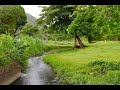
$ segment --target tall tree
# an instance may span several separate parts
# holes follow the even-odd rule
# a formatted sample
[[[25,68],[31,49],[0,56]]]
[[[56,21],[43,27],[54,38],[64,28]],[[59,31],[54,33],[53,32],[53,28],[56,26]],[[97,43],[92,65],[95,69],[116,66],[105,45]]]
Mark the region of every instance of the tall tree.
[[[68,25],[71,23],[72,19],[72,14],[76,7],[76,5],[51,5],[48,7],[43,6],[45,7],[41,7],[43,8],[42,10],[42,14],[39,15],[41,16],[37,21],[37,23],[42,26],[46,28],[44,28],[45,30],[45,32],[53,33],[56,32],[56,33],[60,32],[67,33],[66,28],[67,30]]]
[[[96,8],[92,5],[80,5],[78,6],[76,11],[74,11],[73,15],[76,16],[72,22],[68,27],[67,31],[72,34],[73,34],[75,38],[74,47],[78,47],[76,44],[77,41],[75,40],[78,40],[79,46],[81,48],[83,48],[85,46],[82,42],[79,36],[82,36],[83,35],[87,37],[88,38],[88,42],[91,43],[92,41],[92,39],[95,33],[93,26],[94,20],[93,21],[94,17],[94,8]]]
[[[97,5],[96,8],[96,12],[95,10],[96,14],[94,20],[95,21],[94,26],[95,29],[100,30],[100,31],[104,36],[109,37],[117,37],[118,40],[120,37],[120,6],[118,5]]]
[[[24,9],[19,5],[3,5],[5,6],[1,6],[0,9],[0,24],[1,24],[3,28],[0,28],[0,33],[9,33],[9,34],[14,36],[16,32],[16,31],[19,27],[23,26],[28,22],[26,21],[27,19]]]

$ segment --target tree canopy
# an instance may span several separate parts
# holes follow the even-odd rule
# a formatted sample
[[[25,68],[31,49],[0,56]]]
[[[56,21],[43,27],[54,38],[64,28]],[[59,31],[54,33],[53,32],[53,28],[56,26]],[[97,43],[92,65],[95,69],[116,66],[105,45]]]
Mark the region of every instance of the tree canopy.
[[[120,19],[120,6],[118,5],[51,5],[48,7],[42,7],[42,14],[39,15],[41,16],[37,21],[37,23],[42,26],[43,26],[44,30],[45,31],[51,33],[55,32],[58,33],[63,32],[67,33],[67,32],[72,34],[75,39],[75,44],[77,39],[79,43],[79,45],[81,48],[85,46],[82,42],[80,38],[80,36],[84,36],[87,37],[89,43],[90,43],[94,40],[96,40],[99,38],[107,37],[105,38],[112,37],[120,37],[120,25],[119,27]],[[76,47],[76,44],[75,45]]]
[[[102,34],[108,36],[113,36],[111,37],[116,36],[120,36],[120,25],[119,27],[120,23],[120,6],[118,5],[107,5],[101,6],[103,5],[99,5],[97,6],[96,7],[96,11],[95,9],[96,15],[96,17],[94,19],[94,28],[101,31]]]
[[[42,14],[39,15],[41,16],[37,21],[37,23],[43,26],[46,26],[48,28],[49,32],[53,32],[51,33],[56,32],[60,32],[58,31],[62,32],[66,32],[67,26],[71,23],[72,19],[71,16],[72,18],[72,14],[76,7],[76,5],[51,5],[48,7],[44,7],[46,6],[42,7],[43,9],[42,10]]]
[[[83,35],[87,37],[88,38],[88,42],[89,42],[93,41],[91,40],[97,37],[98,36],[112,37],[115,36],[119,37],[120,35],[119,25],[120,21],[120,15],[119,10],[120,12],[120,6],[118,5],[78,5],[77,9],[75,10],[77,11],[74,11],[73,15],[77,16],[73,19],[73,20],[71,24],[69,26],[67,30],[68,32],[74,34],[72,35],[78,34],[76,35],[81,36]]]
[[[21,33],[29,36],[36,36],[38,33],[40,36],[40,32],[38,26],[34,26],[30,24],[27,24],[22,28]]]
[[[14,35],[16,31],[19,27],[23,26],[27,23],[26,19],[27,21],[27,18],[25,14],[25,12],[23,8],[24,7],[22,7],[19,5],[3,5],[5,6],[0,6],[0,22],[1,28],[0,29],[0,33],[9,33],[10,35]]]
[[[73,15],[77,15],[76,16],[73,20],[71,24],[69,25],[67,30],[68,32],[73,34],[73,35],[77,34],[79,36],[83,35],[87,37],[89,42],[91,42],[94,35],[95,31],[93,27],[94,19],[93,21],[94,17],[94,13],[95,7],[91,5],[86,5],[82,6],[80,5],[78,6],[76,11],[74,11]]]

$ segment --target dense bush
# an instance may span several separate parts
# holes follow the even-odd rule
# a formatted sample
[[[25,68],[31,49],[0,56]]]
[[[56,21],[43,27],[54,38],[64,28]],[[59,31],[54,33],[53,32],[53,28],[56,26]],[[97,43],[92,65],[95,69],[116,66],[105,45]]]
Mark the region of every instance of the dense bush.
[[[94,73],[97,72],[100,74],[104,74],[108,72],[109,71],[111,71],[120,70],[120,62],[108,62],[101,60],[98,60],[91,62],[87,65],[90,66],[91,69]]]
[[[26,60],[33,56],[38,55],[40,55],[43,51],[42,46],[43,48],[43,45],[41,41],[37,38],[35,38],[27,36],[22,35],[16,38],[10,37],[12,36],[2,34],[1,36],[0,34],[0,48],[1,46],[0,51],[0,66],[3,66],[12,62],[17,61],[22,67],[22,71],[24,71],[27,67],[28,60]]]
[[[12,37],[5,35],[0,35],[0,66],[2,66],[9,63],[13,60],[15,59],[11,59],[13,53],[15,52],[16,48],[13,46],[14,40]]]
[[[22,35],[20,36],[19,36],[17,40],[19,40],[23,41],[25,46],[26,46],[27,43],[27,47],[24,51],[29,57],[39,55],[43,53],[43,48],[44,46],[40,38],[36,37],[32,38],[34,37],[31,37]]]

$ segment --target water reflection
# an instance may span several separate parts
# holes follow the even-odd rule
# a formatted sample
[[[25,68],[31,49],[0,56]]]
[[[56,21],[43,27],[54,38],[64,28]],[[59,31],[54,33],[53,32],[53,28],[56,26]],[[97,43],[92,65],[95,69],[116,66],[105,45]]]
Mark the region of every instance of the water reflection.
[[[46,64],[42,61],[42,57],[33,57],[35,58],[30,58],[29,63],[29,69],[28,67],[27,72],[22,74],[21,77],[11,84],[12,85],[49,85],[53,83],[51,83],[54,79],[54,78],[51,68]]]

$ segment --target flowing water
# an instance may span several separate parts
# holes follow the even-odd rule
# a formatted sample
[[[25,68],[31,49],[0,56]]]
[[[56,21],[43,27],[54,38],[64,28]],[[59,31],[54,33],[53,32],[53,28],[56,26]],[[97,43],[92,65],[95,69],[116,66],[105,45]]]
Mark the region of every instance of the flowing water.
[[[27,69],[26,73],[22,73],[21,77],[16,80],[16,81],[11,84],[12,85],[57,85],[57,78],[54,77],[52,70],[48,65],[43,62],[42,57],[41,55],[40,57],[38,57],[30,58],[29,61],[28,69]]]

